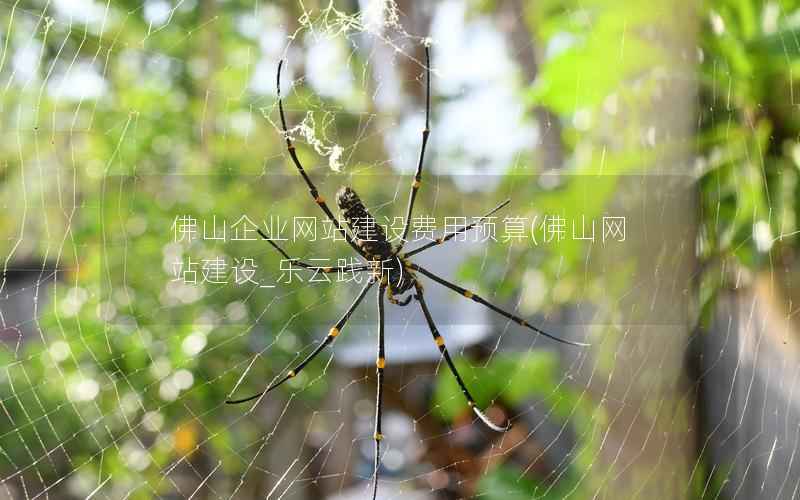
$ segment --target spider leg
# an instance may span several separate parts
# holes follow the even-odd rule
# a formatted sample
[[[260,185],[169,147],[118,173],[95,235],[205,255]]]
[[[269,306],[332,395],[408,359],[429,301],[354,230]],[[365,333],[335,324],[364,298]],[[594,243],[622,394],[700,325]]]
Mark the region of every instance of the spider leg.
[[[470,291],[448,281],[413,263],[409,263],[408,266],[426,276],[436,282],[478,303],[483,305],[493,311],[539,334],[561,343],[574,346],[583,347],[588,347],[590,344],[580,342],[565,340],[552,335],[532,325],[522,318],[504,310]]]
[[[444,339],[440,334],[434,322],[423,296],[423,290],[419,283],[415,283],[416,293],[415,297],[420,305],[434,340],[451,372],[454,376],[462,392],[467,400],[467,404],[484,424],[491,429],[498,432],[507,432],[510,428],[510,422],[503,426],[499,426],[491,421],[478,407],[462,379],[456,368],[446,347]]]
[[[358,247],[350,234],[341,225],[332,212],[303,167],[296,153],[296,151],[288,132],[280,89],[280,81],[282,65],[284,61],[282,59],[279,63],[277,73],[277,93],[279,112],[282,127],[289,154],[298,171],[307,185],[311,196],[341,235],[345,238],[348,243],[358,254],[363,256],[362,250]]]
[[[444,236],[425,244],[402,255],[402,258],[407,258],[422,252],[434,246],[436,246],[448,241],[457,235],[465,232],[480,224],[484,220],[507,205],[512,200],[508,199],[470,224],[463,227],[453,232],[445,234]]]
[[[373,435],[374,443],[374,476],[372,500],[376,499],[379,476],[380,456],[380,444],[383,438],[381,426],[382,415],[383,389],[385,361],[385,343],[384,294],[386,287],[383,283],[378,292],[377,299],[379,318],[379,336],[378,353],[376,361],[377,383],[376,406],[375,430]]]
[[[324,267],[317,266],[300,260],[300,259],[290,257],[285,250],[278,245],[263,232],[258,228],[257,230],[258,234],[274,248],[286,259],[304,269],[315,270],[324,273],[347,272],[358,272],[368,270],[372,267],[368,265],[356,265],[346,266]]]
[[[238,404],[247,402],[261,397],[265,395],[297,375],[306,366],[336,338],[352,314],[361,302],[370,288],[374,285],[376,279],[370,279],[362,289],[357,297],[348,309],[326,336],[313,352],[278,381],[271,384],[263,391],[254,395],[245,398],[234,400],[226,400],[225,404]]]
[[[398,248],[395,253],[399,253],[404,245],[410,226],[414,203],[419,189],[421,185],[424,157],[430,131],[430,90],[431,86],[430,75],[430,50],[428,45],[425,45],[426,69],[426,96],[425,127],[422,132],[422,141],[418,164],[411,188],[404,227]]]

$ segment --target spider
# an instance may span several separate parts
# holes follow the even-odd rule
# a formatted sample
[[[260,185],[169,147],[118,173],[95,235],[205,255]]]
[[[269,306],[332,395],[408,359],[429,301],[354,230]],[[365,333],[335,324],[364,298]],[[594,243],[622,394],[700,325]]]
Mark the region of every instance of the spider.
[[[246,398],[225,400],[226,404],[238,404],[261,398],[294,377],[339,336],[351,316],[373,286],[378,282],[377,301],[378,314],[377,383],[376,408],[374,434],[374,458],[372,500],[376,498],[379,478],[380,446],[383,436],[381,427],[384,373],[386,362],[384,344],[384,300],[399,306],[408,306],[413,299],[418,302],[435,343],[471,409],[482,423],[495,432],[507,432],[511,424],[499,425],[491,421],[477,405],[454,364],[443,337],[439,332],[425,300],[423,287],[417,277],[417,273],[493,311],[538,334],[568,345],[586,347],[590,344],[561,339],[550,334],[464,288],[441,277],[411,261],[411,257],[428,249],[442,244],[471,229],[508,204],[511,200],[506,200],[473,222],[410,251],[403,252],[417,194],[421,186],[425,152],[430,132],[430,47],[425,44],[426,71],[425,127],[422,131],[421,149],[415,175],[411,185],[404,225],[399,244],[395,247],[388,241],[385,232],[368,211],[358,195],[352,188],[346,186],[337,191],[336,202],[341,212],[346,228],[336,218],[299,160],[287,127],[280,89],[281,70],[284,60],[280,60],[277,71],[277,97],[281,125],[289,154],[298,172],[306,184],[313,199],[349,245],[366,262],[345,266],[320,268],[291,256],[259,229],[259,235],[287,260],[301,268],[329,273],[344,272],[368,272],[370,277],[350,306],[316,348],[303,360],[282,377],[269,385],[262,391]]]

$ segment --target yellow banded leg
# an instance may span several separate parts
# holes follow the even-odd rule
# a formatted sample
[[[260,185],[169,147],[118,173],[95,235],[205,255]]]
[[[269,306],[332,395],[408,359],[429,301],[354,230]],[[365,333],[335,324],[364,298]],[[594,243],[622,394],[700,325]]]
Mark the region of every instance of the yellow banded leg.
[[[504,432],[508,430],[510,426],[500,426],[490,421],[486,415],[479,409],[457,369],[446,347],[444,339],[439,332],[433,320],[424,298],[421,287],[416,287],[417,292],[416,296],[421,307],[427,323],[432,334],[434,341],[438,347],[448,367],[455,378],[460,389],[467,401],[467,404],[479,419],[492,430],[499,432]]]
[[[238,404],[250,401],[259,398],[263,395],[270,392],[289,380],[295,377],[327,347],[339,334],[352,314],[364,298],[371,287],[375,284],[375,280],[370,280],[364,287],[348,309],[343,315],[334,327],[331,328],[329,332],[319,344],[307,357],[288,372],[284,377],[270,385],[263,391],[249,397],[240,399],[230,399],[226,400],[226,404]]]
[[[422,267],[415,264],[409,264],[409,267],[415,271],[431,279],[439,284],[456,292],[515,322],[516,323],[552,340],[565,344],[580,347],[589,347],[587,343],[565,340],[548,333],[537,327],[532,325],[519,316],[503,309],[481,297],[458,285],[450,282],[442,278]]]
[[[386,363],[385,356],[385,323],[384,300],[386,289],[386,285],[382,283],[377,294],[378,315],[379,327],[378,350],[376,361],[377,384],[376,399],[375,427],[373,435],[374,443],[374,457],[373,500],[376,498],[379,478],[380,462],[380,444],[384,437],[382,433],[382,417],[383,395],[384,371]]]

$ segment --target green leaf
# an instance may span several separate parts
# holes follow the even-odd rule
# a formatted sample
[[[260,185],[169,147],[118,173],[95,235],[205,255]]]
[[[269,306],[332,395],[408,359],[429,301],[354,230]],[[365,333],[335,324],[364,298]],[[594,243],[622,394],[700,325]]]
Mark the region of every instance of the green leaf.
[[[795,14],[786,18],[775,32],[754,38],[747,44],[750,51],[759,53],[770,56],[788,60],[791,61],[800,58],[800,15]]]
[[[563,377],[557,357],[552,351],[534,350],[523,354],[505,353],[496,355],[487,367],[475,366],[463,358],[455,360],[456,367],[479,405],[484,408],[496,399],[501,399],[510,406],[520,405],[536,396],[547,401],[554,406],[554,413],[558,416],[564,418],[571,414],[578,401],[577,394],[567,386],[559,386],[559,382]],[[440,370],[434,394],[434,404],[444,419],[451,420],[469,410],[455,379],[448,370]]]
[[[560,500],[571,494],[580,499],[579,484],[571,473],[560,476],[558,481],[549,484],[538,480],[530,475],[526,475],[516,467],[506,463],[498,466],[491,470],[481,478],[478,484],[479,497],[483,499],[496,500],[519,500],[535,498],[541,500]]]
[[[578,37],[578,41],[570,48],[546,61],[531,90],[529,97],[533,103],[546,106],[558,113],[567,114],[580,109],[596,107],[611,93],[621,89],[626,81],[666,61],[666,55],[661,49],[637,35],[636,25],[652,17],[652,12],[645,12],[640,9],[628,10],[609,8],[593,23],[591,31],[585,38]]]

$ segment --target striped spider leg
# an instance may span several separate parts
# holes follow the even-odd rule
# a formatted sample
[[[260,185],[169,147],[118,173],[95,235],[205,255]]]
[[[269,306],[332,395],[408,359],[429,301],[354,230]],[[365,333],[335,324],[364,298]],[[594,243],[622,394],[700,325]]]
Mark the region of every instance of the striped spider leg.
[[[293,378],[319,354],[338,337],[350,317],[365,297],[369,289],[373,286],[377,280],[372,276],[351,305],[311,354],[289,371],[285,376],[269,385],[265,390],[251,396],[239,399],[229,399],[224,402],[227,404],[239,404],[260,398],[283,384]]]

